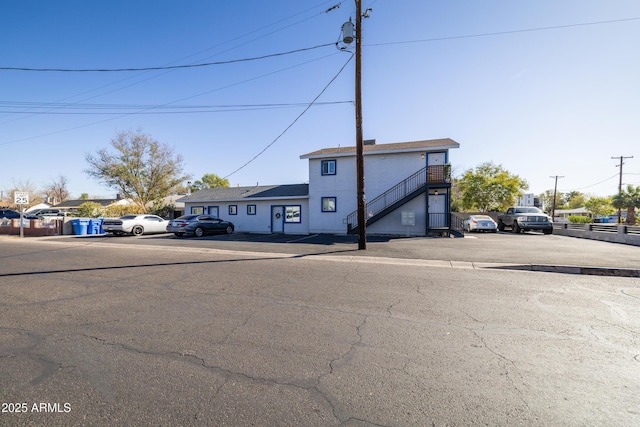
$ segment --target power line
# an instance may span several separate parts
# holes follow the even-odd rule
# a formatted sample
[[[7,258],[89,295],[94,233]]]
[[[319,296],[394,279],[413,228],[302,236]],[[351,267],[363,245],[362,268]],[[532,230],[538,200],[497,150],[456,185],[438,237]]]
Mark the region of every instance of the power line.
[[[101,110],[99,111],[51,111],[51,104],[43,104],[40,106],[30,106],[34,109],[50,109],[47,111],[35,111],[31,110],[13,111],[6,111],[0,101],[0,113],[42,115],[148,115],[171,114],[186,114],[205,113],[228,112],[246,111],[279,109],[299,107],[309,105],[305,103],[260,104],[232,105],[204,106],[172,106],[171,110],[157,111],[167,107],[162,105],[111,105],[93,105],[62,106],[54,108],[58,110],[74,110],[78,109],[91,110]],[[325,105],[351,104],[354,101],[330,101],[315,104],[316,106]],[[128,109],[143,110],[131,112],[120,111]]]
[[[465,35],[442,37],[433,38],[408,41],[391,42],[383,43],[367,44],[367,46],[380,46],[402,44],[418,43],[440,41],[460,39],[483,37],[520,33],[541,31],[584,26],[601,25],[640,20],[640,17],[633,17],[614,20],[602,21],[583,23],[570,24],[555,26],[539,27],[527,29],[511,30],[498,32],[482,33]]]
[[[340,54],[340,52],[336,52],[328,55],[278,70],[255,77],[210,90],[194,95],[184,97],[155,107],[153,108],[158,108],[174,104],[218,91],[236,86],[288,70],[335,55]],[[88,127],[121,118],[133,115],[133,113],[129,112],[117,116],[108,118],[73,127],[38,135],[0,143],[0,146],[26,141],[59,134]],[[146,109],[150,110],[151,108]]]
[[[76,69],[54,68],[37,68],[15,67],[0,67],[0,71],[22,71],[45,72],[79,72],[83,73],[88,72],[131,72],[148,71],[169,70],[205,67],[216,65],[225,65],[235,63],[246,62],[266,59],[276,57],[288,55],[334,45],[334,43],[328,43],[311,47],[298,49],[290,51],[271,54],[255,57],[223,61],[194,64],[188,64],[168,66],[133,68],[96,69]]]
[[[584,190],[584,189],[596,186],[612,179],[618,176],[618,174],[615,174],[601,181],[594,184],[589,185],[584,187],[572,189],[571,191],[577,191]],[[561,191],[565,193],[569,191]]]
[[[247,33],[232,39],[204,49],[171,62],[169,64],[177,62],[182,59],[187,59],[208,51],[259,32],[268,28],[274,26],[312,10],[331,1],[331,0],[322,2],[295,14],[259,28],[253,30]],[[245,42],[204,58],[202,59],[207,59],[235,49],[295,25],[299,24],[322,14],[317,14],[313,16],[296,22],[292,24],[275,30],[256,38],[251,39]],[[146,78],[118,88],[82,99],[81,101],[87,100],[125,89],[162,76],[174,71],[168,70],[162,73],[155,73],[151,76]],[[130,76],[109,84],[71,96],[65,97],[59,101],[62,101],[96,91],[119,83],[133,78],[136,76]],[[20,120],[21,118],[0,122],[0,124]],[[150,73],[147,71],[140,74]],[[26,118],[31,116],[21,117]]]
[[[222,178],[225,179],[233,175],[247,166],[254,161],[261,155],[265,152],[273,145],[303,116],[316,102],[329,87],[333,83],[346,67],[353,58],[353,53],[338,72],[321,91],[308,105],[293,121],[290,125],[286,127],[284,131],[281,133],[270,143],[257,154],[244,164],[238,168]]]

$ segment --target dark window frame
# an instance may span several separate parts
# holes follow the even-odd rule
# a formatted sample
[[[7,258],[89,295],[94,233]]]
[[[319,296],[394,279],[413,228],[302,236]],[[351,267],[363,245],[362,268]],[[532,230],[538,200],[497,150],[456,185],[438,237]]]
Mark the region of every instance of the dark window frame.
[[[336,159],[329,159],[325,160],[321,160],[321,175],[324,176],[329,176],[336,175],[337,173],[337,163]],[[333,167],[332,168],[328,165],[333,165]]]

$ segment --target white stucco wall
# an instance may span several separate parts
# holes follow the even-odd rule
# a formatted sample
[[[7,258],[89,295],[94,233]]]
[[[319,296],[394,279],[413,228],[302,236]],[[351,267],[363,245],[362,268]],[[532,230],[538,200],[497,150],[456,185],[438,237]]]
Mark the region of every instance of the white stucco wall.
[[[422,236],[426,235],[426,199],[425,194],[421,194],[414,199],[367,227],[367,234],[379,234],[384,235],[388,234],[395,235]],[[415,220],[415,226],[408,226],[402,225],[402,212],[413,212]]]
[[[356,180],[356,156],[342,157],[328,157],[309,160],[309,229],[311,233],[323,233],[344,234],[348,231],[344,222],[348,215],[357,209]],[[421,157],[425,152],[412,152],[408,153],[378,154],[365,155],[365,194],[367,200],[371,200],[426,166],[426,159]],[[336,159],[336,175],[321,175],[321,161]],[[322,197],[336,197],[336,212],[322,212]],[[426,210],[423,204],[422,211]]]
[[[305,198],[292,198],[290,199],[266,200],[251,200],[208,202],[204,204],[201,202],[189,202],[185,203],[185,215],[192,213],[191,207],[205,207],[205,213],[208,213],[206,208],[209,206],[217,206],[219,210],[219,217],[226,220],[230,221],[234,224],[236,232],[257,233],[261,233],[268,234],[272,232],[271,225],[272,225],[271,206],[282,206],[293,205],[301,207],[301,215],[299,223],[294,223],[284,222],[284,234],[309,234],[309,201]],[[256,215],[251,215],[247,214],[247,205],[256,205]],[[237,215],[229,215],[229,205],[237,205]]]

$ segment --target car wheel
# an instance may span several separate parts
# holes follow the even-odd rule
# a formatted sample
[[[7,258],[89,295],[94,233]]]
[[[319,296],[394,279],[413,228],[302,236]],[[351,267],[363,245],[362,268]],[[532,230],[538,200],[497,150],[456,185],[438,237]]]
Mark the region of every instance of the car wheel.
[[[225,230],[226,234],[229,234],[233,233],[233,227],[230,225],[228,225]]]
[[[184,233],[174,233],[176,237],[183,237]]]
[[[514,221],[512,229],[513,232],[517,234],[521,233],[521,229],[517,222],[515,221]]]
[[[546,235],[552,234],[552,230],[550,229],[546,229],[542,231],[544,232],[543,233]]]
[[[502,221],[499,221],[498,224],[498,230],[500,231],[504,231],[504,225]]]
[[[202,237],[204,235],[204,231],[203,228],[199,227],[197,227],[196,229],[195,227],[194,233],[196,237]]]
[[[132,234],[136,236],[140,236],[144,233],[144,229],[142,226],[138,225],[136,226],[134,226],[132,230]]]

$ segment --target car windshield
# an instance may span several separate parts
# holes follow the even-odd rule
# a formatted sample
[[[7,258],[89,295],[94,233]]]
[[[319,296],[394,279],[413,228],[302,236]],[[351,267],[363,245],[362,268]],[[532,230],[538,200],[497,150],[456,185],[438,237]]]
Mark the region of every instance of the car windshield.
[[[516,213],[542,213],[542,212],[539,208],[533,207],[523,207],[521,208],[516,208]]]
[[[177,218],[175,219],[178,220],[185,221],[189,221],[194,219],[198,217],[200,215],[184,215]]]
[[[489,216],[485,215],[476,215],[472,217],[477,220],[491,220],[493,219]]]
[[[120,219],[125,220],[135,219],[138,216],[134,215],[126,215],[121,217],[120,218]]]

